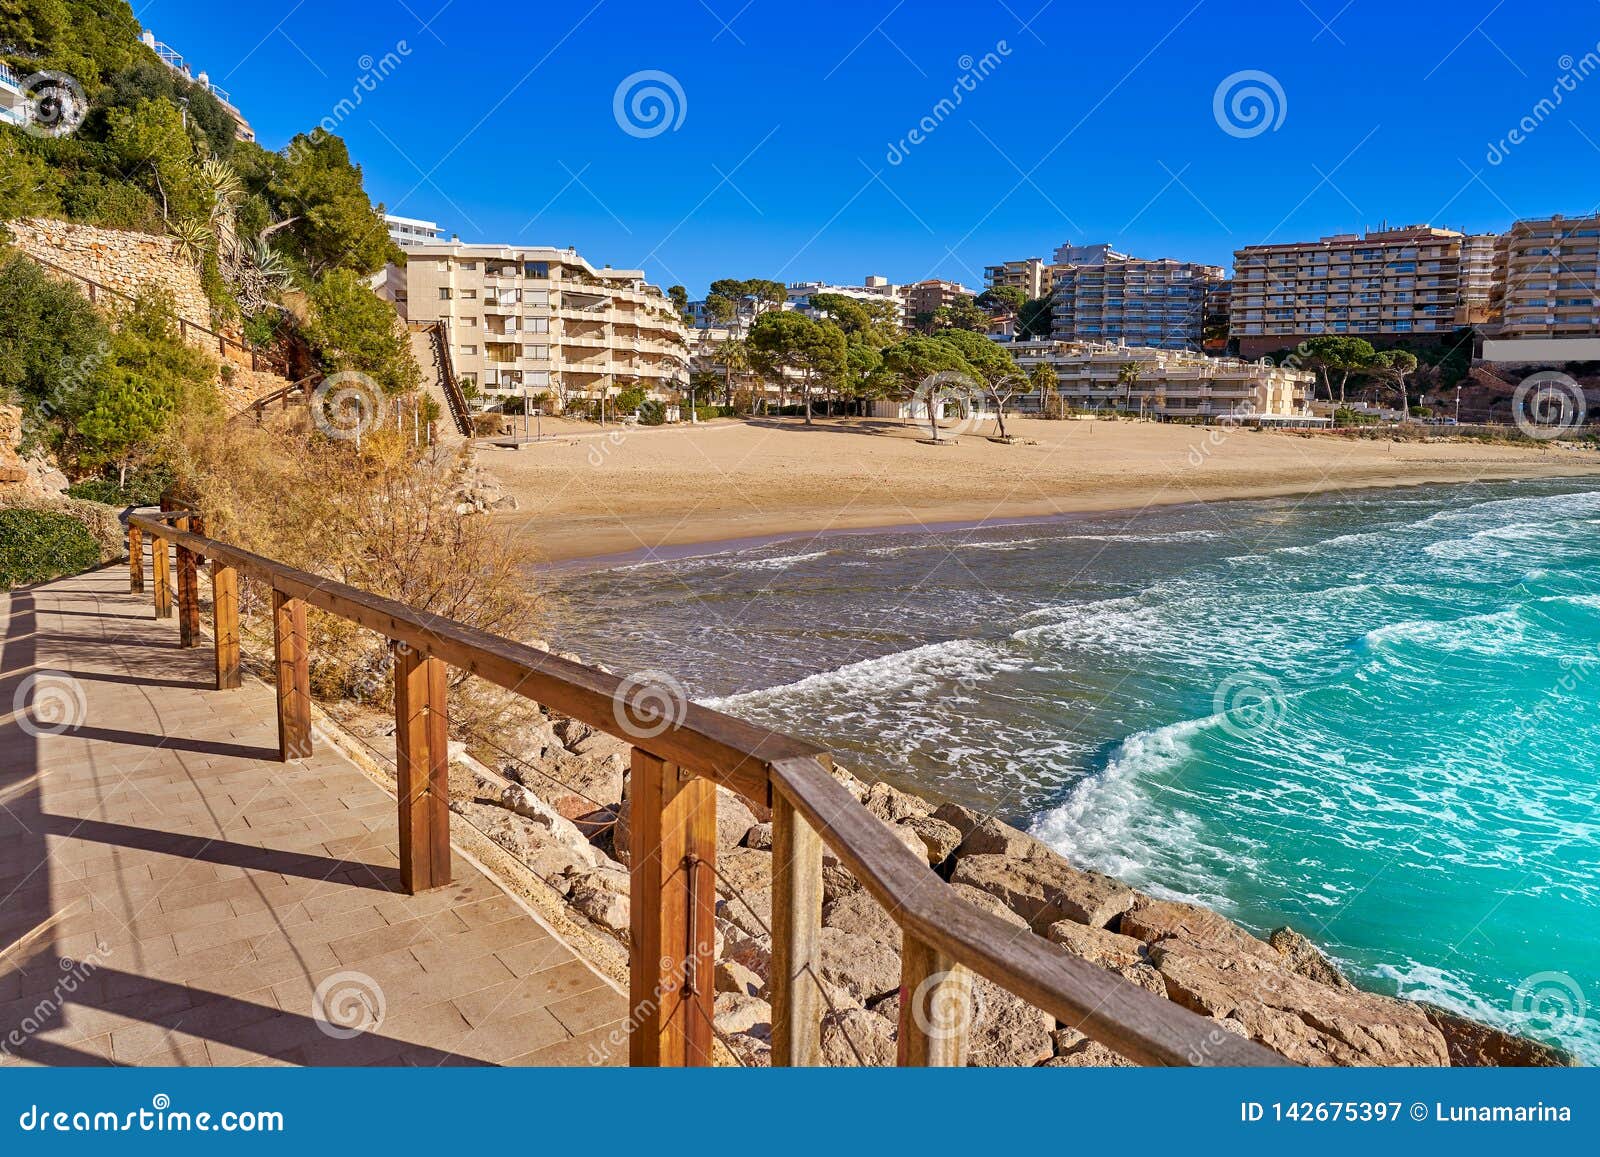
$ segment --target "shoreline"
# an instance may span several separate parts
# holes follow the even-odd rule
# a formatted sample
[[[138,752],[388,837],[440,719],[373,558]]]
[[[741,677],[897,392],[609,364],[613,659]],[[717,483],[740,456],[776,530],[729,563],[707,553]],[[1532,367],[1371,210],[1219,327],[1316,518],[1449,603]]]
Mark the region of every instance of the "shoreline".
[[[566,554],[563,547],[544,551],[545,559],[536,567],[536,573],[566,575],[644,563],[667,562],[805,539],[815,542],[830,538],[879,534],[930,534],[990,530],[1014,526],[1046,526],[1123,515],[1133,518],[1150,509],[1177,510],[1214,504],[1316,496],[1336,492],[1402,491],[1422,487],[1494,482],[1498,484],[1592,478],[1600,483],[1600,461],[1583,469],[1519,472],[1498,476],[1480,472],[1471,477],[1411,477],[1352,484],[1341,483],[1318,487],[1268,486],[1227,490],[1201,497],[1157,497],[1141,505],[1091,504],[1042,512],[1032,511],[1033,503],[1009,513],[996,511],[981,517],[938,518],[960,507],[949,505],[929,510],[927,520],[880,523],[865,521],[874,515],[836,516],[829,523],[814,525],[821,515],[785,526],[774,518],[772,527],[726,537],[705,537],[677,527],[663,537],[661,544],[588,554]],[[636,531],[649,529],[642,519],[632,524]],[[499,515],[502,521],[517,521],[513,515]],[[611,537],[626,536],[626,531],[616,530]]]

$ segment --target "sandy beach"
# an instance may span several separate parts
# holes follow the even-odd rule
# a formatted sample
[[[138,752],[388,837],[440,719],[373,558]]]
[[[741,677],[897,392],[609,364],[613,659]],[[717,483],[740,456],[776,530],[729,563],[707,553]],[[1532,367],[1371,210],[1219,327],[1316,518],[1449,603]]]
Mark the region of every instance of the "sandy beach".
[[[989,442],[990,427],[960,434],[955,445],[925,446],[926,426],[860,419],[820,420],[809,429],[796,419],[602,431],[592,424],[544,420],[545,441],[515,449],[481,446],[478,461],[517,498],[518,509],[498,516],[507,531],[534,535],[542,555],[553,562],[692,544],[835,530],[980,522],[1347,489],[1600,474],[1600,453],[1544,445],[1534,447],[1443,441],[1413,443],[1117,421],[1007,420],[1016,445]]]

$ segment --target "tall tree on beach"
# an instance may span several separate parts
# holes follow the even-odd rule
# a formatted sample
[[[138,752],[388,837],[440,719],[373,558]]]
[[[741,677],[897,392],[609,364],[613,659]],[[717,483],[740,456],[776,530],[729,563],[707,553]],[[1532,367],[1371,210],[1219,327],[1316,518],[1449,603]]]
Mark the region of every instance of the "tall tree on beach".
[[[1129,361],[1119,368],[1117,378],[1118,383],[1124,387],[1124,401],[1123,412],[1128,413],[1132,411],[1132,393],[1139,383],[1143,375],[1144,368],[1142,364],[1136,361]]]
[[[941,442],[938,421],[939,403],[949,388],[942,383],[935,384],[935,375],[950,375],[942,381],[963,382],[969,390],[979,390],[978,375],[953,344],[924,335],[912,334],[883,351],[884,370],[898,379],[902,397],[926,403],[932,441]]]
[[[846,344],[843,332],[834,326],[825,324],[798,312],[768,312],[757,317],[751,328],[748,340],[752,362],[760,371],[781,381],[786,370],[796,370],[800,376],[806,425],[813,424],[812,401],[814,392],[819,385],[838,380],[845,371]]]
[[[1336,374],[1338,382],[1338,402],[1345,402],[1348,379],[1352,373],[1365,370],[1372,365],[1376,354],[1371,344],[1364,339],[1337,335],[1321,335],[1306,340],[1303,344],[1303,362],[1318,370],[1321,374],[1330,400],[1334,400],[1333,381]]]
[[[1059,377],[1051,362],[1041,361],[1033,367],[1029,377],[1031,385],[1040,395],[1041,413],[1047,417],[1059,416],[1052,411],[1059,408],[1059,398],[1057,393],[1059,382]]]
[[[1393,349],[1376,353],[1368,369],[1378,381],[1394,390],[1397,397],[1397,407],[1403,420],[1409,413],[1407,378],[1417,370],[1419,362],[1415,354],[1403,349]]]
[[[964,330],[952,329],[940,333],[935,339],[955,348],[974,373],[982,390],[995,409],[998,433],[1001,438],[1007,438],[1004,419],[1006,407],[1016,395],[1026,389],[1027,383],[1020,368],[1002,345],[982,335]]]

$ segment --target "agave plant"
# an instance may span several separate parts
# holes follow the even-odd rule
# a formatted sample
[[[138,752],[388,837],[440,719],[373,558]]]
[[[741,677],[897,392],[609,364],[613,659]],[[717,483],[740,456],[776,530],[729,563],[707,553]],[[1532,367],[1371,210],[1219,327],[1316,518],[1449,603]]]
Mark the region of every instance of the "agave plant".
[[[202,263],[206,254],[213,242],[213,234],[208,223],[197,218],[187,218],[170,224],[169,229],[174,241],[175,253],[198,268]]]

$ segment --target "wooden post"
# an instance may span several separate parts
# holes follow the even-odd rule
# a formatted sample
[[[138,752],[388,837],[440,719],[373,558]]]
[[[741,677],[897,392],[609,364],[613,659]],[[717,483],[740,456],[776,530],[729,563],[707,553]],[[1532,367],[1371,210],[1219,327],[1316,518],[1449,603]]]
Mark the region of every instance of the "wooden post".
[[[152,552],[152,579],[155,617],[159,619],[172,617],[172,594],[170,582],[168,545],[166,540],[159,536],[152,536],[151,546]]]
[[[241,688],[240,641],[238,606],[237,570],[213,559],[211,563],[211,577],[213,594],[216,689],[221,690]]]
[[[180,544],[176,549],[178,613],[180,633],[180,647],[185,648],[196,646],[199,640],[199,603],[197,561],[195,553]],[[190,519],[182,518],[176,521],[177,529],[187,531],[190,525]]]
[[[307,758],[312,754],[310,713],[309,658],[305,603],[275,589],[273,595],[274,642],[279,732],[279,761]]]
[[[394,644],[397,787],[399,811],[399,854],[403,889],[411,895],[450,883],[448,728],[446,666],[442,660],[429,657],[404,644]]]
[[[142,531],[138,526],[130,525],[127,533],[129,556],[130,593],[138,594],[144,591],[143,548]]]
[[[634,748],[629,792],[631,841],[630,1063],[634,1066],[706,1066],[712,1063],[714,984],[714,942],[716,819],[715,784],[709,779],[684,774],[680,768]]]
[[[823,845],[819,835],[782,795],[774,791],[772,811],[772,922],[773,940],[770,980],[772,1016],[772,1067],[818,1066],[821,1062],[820,1036],[823,1001],[817,978],[823,899],[822,877]]]
[[[903,936],[898,1045],[898,1063],[902,1066],[965,1066],[972,1018],[972,973],[932,947],[905,932]]]

